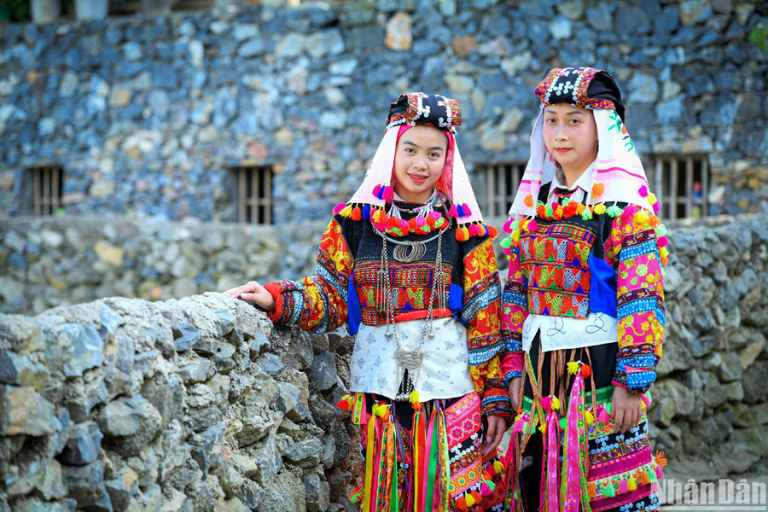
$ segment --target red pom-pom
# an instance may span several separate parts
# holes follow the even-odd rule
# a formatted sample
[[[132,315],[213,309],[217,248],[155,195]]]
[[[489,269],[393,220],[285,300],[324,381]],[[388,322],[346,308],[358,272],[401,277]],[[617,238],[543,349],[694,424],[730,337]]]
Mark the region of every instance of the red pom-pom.
[[[499,233],[497,229],[492,226],[488,225],[487,225],[489,236],[491,239],[495,239],[498,235]]]
[[[462,512],[466,512],[469,510],[467,506],[465,498],[462,496],[458,498],[455,501],[456,508]]]
[[[591,367],[588,365],[582,365],[581,370],[582,375],[584,378],[588,378],[591,376],[592,372]]]
[[[358,206],[356,206],[353,210],[351,216],[352,220],[357,221],[361,220],[362,218],[362,209]]]

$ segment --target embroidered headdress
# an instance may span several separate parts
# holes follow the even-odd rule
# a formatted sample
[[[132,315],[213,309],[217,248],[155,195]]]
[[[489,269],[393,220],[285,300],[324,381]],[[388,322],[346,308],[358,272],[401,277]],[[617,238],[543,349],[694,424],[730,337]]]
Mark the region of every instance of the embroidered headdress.
[[[485,226],[462,159],[456,143],[455,128],[461,124],[461,109],[458,101],[442,96],[417,92],[402,95],[391,105],[387,121],[387,130],[360,187],[348,203],[339,203],[333,213],[359,220],[369,220],[382,230],[399,220],[388,217],[385,205],[394,199],[393,171],[398,138],[405,128],[428,123],[445,131],[449,142],[449,147],[443,172],[437,188],[451,203],[448,216],[456,218],[458,225],[456,236],[459,240],[466,240],[471,236],[479,236],[490,232],[495,237],[495,229]],[[409,233],[406,225],[401,234]]]
[[[591,171],[586,200],[582,206],[574,204],[571,212],[555,212],[555,216],[569,216],[577,213],[587,219],[594,215],[608,214],[613,217],[621,215],[623,210],[616,204],[625,203],[658,213],[660,204],[655,196],[649,192],[648,181],[641,161],[624,124],[624,106],[618,86],[614,78],[607,72],[590,68],[556,68],[549,71],[536,90],[536,94],[541,100],[542,111],[537,119],[531,138],[531,156],[513,204],[509,211],[511,219],[505,226],[505,231],[512,232],[525,227],[528,218],[547,211],[547,205],[537,204],[542,184],[551,183],[556,167],[555,158],[547,151],[542,133],[543,113],[546,106],[562,103],[566,103],[592,110],[596,124],[599,142],[597,156]],[[654,215],[652,220],[655,225],[660,223]]]

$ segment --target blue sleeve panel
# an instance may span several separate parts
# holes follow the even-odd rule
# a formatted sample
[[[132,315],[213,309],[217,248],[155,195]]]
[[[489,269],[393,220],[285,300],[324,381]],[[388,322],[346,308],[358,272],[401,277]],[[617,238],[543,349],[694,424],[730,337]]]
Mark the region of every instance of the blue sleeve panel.
[[[590,271],[590,294],[589,303],[591,312],[598,312],[606,314],[617,319],[617,276],[615,271],[606,260],[596,258],[593,254],[589,254],[588,263]]]

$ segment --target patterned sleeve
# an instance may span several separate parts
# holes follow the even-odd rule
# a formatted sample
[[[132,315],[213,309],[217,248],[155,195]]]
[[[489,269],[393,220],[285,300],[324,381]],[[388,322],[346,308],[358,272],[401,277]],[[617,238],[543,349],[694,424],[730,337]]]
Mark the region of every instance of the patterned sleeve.
[[[276,302],[276,311],[270,315],[270,319],[278,323],[298,325],[302,330],[317,333],[324,333],[336,329],[347,320],[348,311],[347,302],[348,286],[354,263],[353,257],[342,233],[342,227],[334,217],[323,235],[317,257],[316,274],[305,278],[301,281],[281,281],[269,283],[264,287],[272,294]]]
[[[483,415],[499,415],[509,419],[511,413],[508,393],[504,385],[500,357],[503,347],[499,331],[500,288],[496,258],[491,238],[487,238],[467,252],[463,260],[464,267],[463,282],[464,301],[461,316],[462,322],[467,325],[470,372],[476,389],[482,398]]]
[[[509,270],[502,298],[501,333],[505,348],[505,353],[502,363],[505,376],[504,381],[507,387],[511,379],[515,377],[521,377],[523,373],[522,335],[523,325],[529,314],[527,295],[527,280],[524,275],[519,256],[519,245],[515,244],[510,247],[508,252],[509,258]]]
[[[610,240],[606,243],[606,255],[617,271],[618,338],[619,348],[613,383],[627,388],[629,392],[638,393],[647,391],[656,378],[655,367],[661,355],[665,320],[664,298],[661,265],[661,259],[657,237],[653,225],[659,220],[649,212],[631,204],[622,214],[613,221]]]

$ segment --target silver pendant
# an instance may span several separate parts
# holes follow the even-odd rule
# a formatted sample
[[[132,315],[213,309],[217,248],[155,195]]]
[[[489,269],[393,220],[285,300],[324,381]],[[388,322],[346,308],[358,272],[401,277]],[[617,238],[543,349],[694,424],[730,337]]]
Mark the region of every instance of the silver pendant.
[[[421,242],[404,242],[409,245],[397,245],[393,251],[393,258],[399,262],[408,263],[414,262],[420,260],[426,253],[426,245]]]
[[[419,348],[410,351],[406,351],[401,348],[397,348],[394,353],[396,364],[400,367],[406,369],[410,372],[416,372],[421,366],[425,354],[423,349]]]

